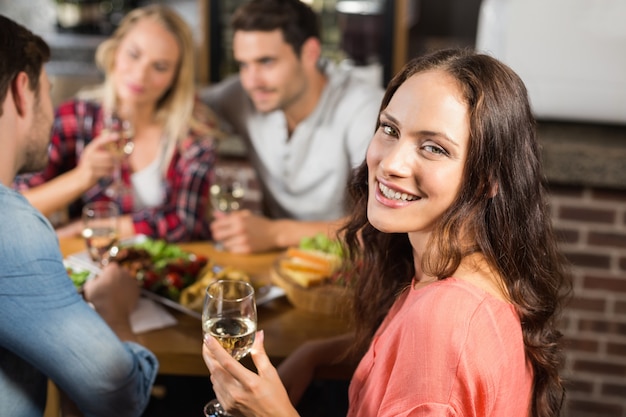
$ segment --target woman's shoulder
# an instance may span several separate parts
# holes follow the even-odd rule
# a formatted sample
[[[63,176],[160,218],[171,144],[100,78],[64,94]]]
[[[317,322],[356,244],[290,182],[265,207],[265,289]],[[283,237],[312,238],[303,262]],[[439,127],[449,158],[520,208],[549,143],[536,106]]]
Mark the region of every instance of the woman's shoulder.
[[[479,324],[495,327],[509,326],[520,327],[519,319],[514,306],[510,303],[497,297],[481,288],[465,280],[451,277],[446,279],[438,281],[419,290],[412,290],[413,307],[421,312],[428,311],[433,319],[443,324],[453,322],[459,324],[464,323],[468,326]]]
[[[523,356],[523,340],[520,320],[515,308],[511,303],[499,299],[466,281],[452,277],[437,282],[419,290],[412,290],[404,313],[413,318],[416,334],[426,334],[449,347],[454,352],[480,356],[488,352],[500,352],[505,357]]]

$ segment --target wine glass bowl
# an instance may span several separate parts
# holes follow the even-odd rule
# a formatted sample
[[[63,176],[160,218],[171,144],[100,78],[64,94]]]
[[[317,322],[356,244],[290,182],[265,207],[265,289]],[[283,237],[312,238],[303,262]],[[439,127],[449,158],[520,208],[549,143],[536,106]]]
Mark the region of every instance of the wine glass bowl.
[[[108,261],[117,254],[119,241],[117,221],[120,213],[118,207],[115,203],[106,201],[99,201],[86,204],[83,208],[82,215],[83,228],[82,233],[90,258],[101,266],[107,265]]]
[[[210,188],[210,196],[213,209],[224,213],[241,209],[243,199],[246,193],[246,180],[243,173],[234,168],[216,167],[214,174],[214,178]]]
[[[204,337],[214,337],[226,351],[235,359],[239,360],[248,354],[252,347],[254,341],[257,325],[257,316],[254,287],[249,283],[244,281],[228,280],[218,280],[209,285],[206,289],[202,316],[202,326]],[[206,417],[228,416],[217,400],[212,400],[203,408]]]

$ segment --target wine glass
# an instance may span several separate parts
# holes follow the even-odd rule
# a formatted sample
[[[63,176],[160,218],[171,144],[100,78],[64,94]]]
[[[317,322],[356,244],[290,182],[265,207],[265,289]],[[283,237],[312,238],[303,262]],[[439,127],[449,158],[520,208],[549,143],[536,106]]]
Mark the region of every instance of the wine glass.
[[[217,210],[226,213],[232,211],[239,210],[242,205],[242,201],[246,193],[246,179],[243,172],[233,167],[229,168],[223,167],[216,167],[214,174],[214,179],[210,187],[210,197],[213,210]]]
[[[214,173],[214,178],[209,190],[211,205],[211,210],[217,211],[225,213],[238,210],[242,208],[242,203],[247,190],[247,181],[245,173],[233,167],[216,167]],[[214,242],[214,245],[217,250],[223,250],[223,245],[219,242]],[[208,216],[212,218],[212,211]]]
[[[122,163],[123,159],[132,153],[134,147],[133,136],[134,132],[132,124],[129,120],[121,118],[114,110],[105,114],[103,120],[103,130],[111,133],[117,135],[117,139],[108,143],[107,148],[112,154],[114,158],[114,165],[112,181],[105,191],[105,195],[111,198],[118,198],[128,191],[122,180]]]
[[[229,280],[218,280],[209,285],[206,289],[202,317],[202,327],[204,336],[214,337],[227,352],[238,361],[250,352],[255,337],[257,322],[257,314],[253,285],[243,281]],[[230,416],[223,409],[215,398],[204,406],[204,413],[206,417]]]
[[[85,240],[87,250],[92,260],[101,266],[105,266],[109,262],[110,258],[115,256],[118,251],[118,229],[117,224],[120,211],[116,203],[106,201],[90,202],[83,207],[82,216],[83,226],[82,235]]]

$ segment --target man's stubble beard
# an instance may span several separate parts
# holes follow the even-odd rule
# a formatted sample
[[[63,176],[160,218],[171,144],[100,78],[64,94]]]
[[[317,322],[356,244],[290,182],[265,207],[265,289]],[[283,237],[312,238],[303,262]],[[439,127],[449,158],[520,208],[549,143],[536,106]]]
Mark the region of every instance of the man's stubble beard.
[[[48,153],[51,131],[52,121],[47,120],[46,116],[41,108],[40,100],[37,100],[35,104],[36,109],[34,122],[29,132],[29,136],[25,153],[23,166],[18,170],[18,174],[31,173],[41,171],[47,166],[49,159],[49,151]]]

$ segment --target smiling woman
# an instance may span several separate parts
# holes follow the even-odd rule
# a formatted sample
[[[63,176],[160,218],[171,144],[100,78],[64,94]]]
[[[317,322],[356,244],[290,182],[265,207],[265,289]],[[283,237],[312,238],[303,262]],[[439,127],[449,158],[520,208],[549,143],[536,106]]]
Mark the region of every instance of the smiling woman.
[[[195,99],[194,46],[191,30],[177,13],[163,5],[150,5],[131,11],[122,21],[112,36],[100,44],[96,53],[96,63],[105,75],[104,82],[95,88],[79,92],[75,98],[63,103],[57,108],[50,149],[50,162],[44,171],[17,179],[15,185],[40,211],[47,215],[69,205],[70,224],[56,230],[60,236],[80,234],[81,225],[77,218],[83,204],[96,200],[113,200],[121,206],[120,237],[142,234],[171,241],[209,239],[210,233],[205,214],[208,206],[208,186],[211,179],[215,156],[215,140],[219,136],[212,113]],[[120,137],[105,127],[105,116],[113,112],[132,124],[133,152],[125,156],[115,155],[111,145]],[[115,187],[115,194],[108,191],[115,168],[121,166],[121,187]]]
[[[469,145],[469,131],[468,106],[463,102],[460,87],[453,77],[442,71],[434,70],[412,77],[396,93],[380,116],[379,127],[371,141],[367,155],[369,171],[370,197],[368,207],[369,222],[380,231],[395,232],[397,228],[429,232],[434,224],[454,201],[460,187]]]
[[[467,50],[442,50],[411,60],[389,84],[381,106],[376,132],[369,146],[365,162],[355,171],[350,187],[352,215],[343,231],[349,258],[345,265],[360,265],[352,296],[355,333],[305,345],[275,371],[263,347],[263,333],[257,336],[251,355],[259,373],[243,370],[214,342],[206,339],[203,352],[218,399],[227,410],[238,415],[297,415],[293,407],[316,367],[347,358],[359,360],[349,388],[349,417],[472,415],[524,417],[558,417],[565,392],[561,378],[561,335],[558,329],[559,314],[571,285],[564,258],[558,251],[549,216],[534,121],[523,82],[512,70],[494,58]]]

